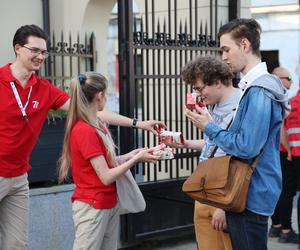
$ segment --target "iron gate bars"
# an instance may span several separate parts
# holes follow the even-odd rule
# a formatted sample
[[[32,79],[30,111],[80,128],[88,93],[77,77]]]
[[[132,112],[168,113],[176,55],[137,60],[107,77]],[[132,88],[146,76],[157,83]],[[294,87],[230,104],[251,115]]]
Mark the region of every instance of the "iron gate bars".
[[[120,80],[121,84],[120,93],[120,112],[125,115],[143,120],[156,119],[164,121],[168,126],[168,130],[182,131],[186,138],[201,138],[199,132],[186,120],[182,110],[185,99],[186,93],[191,91],[190,87],[182,83],[179,72],[186,62],[200,55],[209,55],[218,56],[219,52],[217,37],[217,30],[222,21],[218,13],[223,7],[218,5],[218,0],[201,1],[197,0],[182,1],[174,0],[163,1],[153,0],[144,0],[139,14],[133,14],[131,1],[118,0],[119,16],[119,49]],[[197,153],[187,149],[178,149],[174,160],[159,162],[157,167],[150,164],[140,164],[135,168],[136,180],[142,182],[155,182],[159,180],[177,179],[190,174],[197,162]],[[151,147],[158,143],[157,138],[148,132],[138,131],[133,131],[129,129],[121,129],[120,148],[123,153],[134,147],[146,146]]]
[[[48,80],[55,85],[66,91],[68,87],[69,80],[83,72],[95,70],[96,64],[96,41],[93,33],[88,37],[87,33],[82,40],[78,32],[76,39],[74,39],[70,33],[66,40],[62,31],[59,40],[57,40],[54,32],[52,35],[51,40],[49,48],[49,59],[46,60],[45,64],[40,71],[39,74]]]
[[[227,22],[227,12],[231,4],[237,1],[230,1],[228,6],[218,4],[218,0],[136,0],[139,4],[139,13],[133,13],[132,0],[118,0],[120,87],[120,110],[122,114],[143,120],[156,119],[164,121],[168,126],[168,130],[182,131],[186,138],[193,139],[202,137],[198,131],[186,120],[181,108],[185,102],[186,93],[191,91],[191,87],[182,83],[180,76],[180,71],[183,65],[197,56],[206,55],[218,56],[219,52],[216,34],[220,24]],[[140,164],[134,168],[135,177],[138,182],[147,202],[147,210],[143,213],[126,215],[122,218],[121,229],[122,241],[133,242],[157,236],[172,235],[193,230],[193,203],[181,190],[184,177],[190,175],[197,163],[197,153],[190,150],[181,149],[176,152],[174,160],[163,161],[155,166],[148,164]],[[157,145],[158,141],[151,133],[139,130],[121,129],[120,144],[121,151],[123,154],[134,147]]]

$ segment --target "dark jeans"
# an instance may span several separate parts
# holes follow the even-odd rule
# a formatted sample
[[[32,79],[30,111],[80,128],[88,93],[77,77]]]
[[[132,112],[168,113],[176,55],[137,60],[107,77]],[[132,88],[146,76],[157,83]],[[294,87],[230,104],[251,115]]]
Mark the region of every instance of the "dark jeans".
[[[300,157],[293,157],[292,161],[289,161],[286,159],[287,155],[286,153],[280,153],[281,164],[282,174],[282,191],[278,202],[273,215],[271,216],[273,225],[281,224],[283,229],[291,229],[291,220],[293,204],[293,199],[296,194],[298,187],[299,183]]]
[[[227,223],[233,248],[233,250],[267,250],[267,243],[268,221],[268,216],[263,216],[252,212],[248,210],[243,211],[245,212],[239,213],[226,212]]]

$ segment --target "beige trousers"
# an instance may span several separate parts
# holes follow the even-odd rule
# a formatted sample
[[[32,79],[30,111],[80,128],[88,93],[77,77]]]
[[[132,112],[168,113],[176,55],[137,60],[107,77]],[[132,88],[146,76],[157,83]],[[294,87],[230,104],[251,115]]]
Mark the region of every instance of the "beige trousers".
[[[75,228],[75,239],[73,247],[73,250],[117,250],[118,241],[119,237],[119,214],[118,210],[119,208],[118,204],[115,208],[109,209],[96,209],[86,203],[78,201],[74,201],[72,205],[74,226]]]
[[[208,205],[202,204],[196,201],[195,203],[194,216],[194,221],[195,231],[198,248],[200,250],[232,250],[232,248],[229,234],[222,231],[218,231],[213,228],[211,222],[213,214],[216,208]]]
[[[0,177],[0,250],[23,250],[27,249],[28,234],[29,200],[29,189],[27,177],[27,173],[18,177],[8,178]]]

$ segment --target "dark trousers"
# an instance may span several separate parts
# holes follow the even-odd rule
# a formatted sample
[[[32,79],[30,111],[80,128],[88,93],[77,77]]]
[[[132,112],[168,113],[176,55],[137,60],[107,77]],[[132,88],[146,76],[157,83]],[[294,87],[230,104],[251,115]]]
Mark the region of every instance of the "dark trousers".
[[[268,221],[268,216],[263,216],[252,212],[248,210],[243,211],[245,212],[239,213],[226,212],[227,223],[233,248],[233,250],[267,250],[267,243]]]
[[[296,194],[298,188],[299,182],[300,157],[293,157],[292,161],[289,161],[286,159],[287,155],[286,153],[281,153],[280,156],[281,161],[282,177],[282,191],[278,202],[273,215],[271,216],[273,225],[281,224],[283,229],[291,229],[291,221],[293,205],[293,199]]]
[[[293,157],[293,162],[296,167],[298,167],[298,176],[297,187],[297,191],[300,191],[300,157]],[[299,237],[299,243],[300,241],[300,195],[298,196],[297,207],[297,217]]]

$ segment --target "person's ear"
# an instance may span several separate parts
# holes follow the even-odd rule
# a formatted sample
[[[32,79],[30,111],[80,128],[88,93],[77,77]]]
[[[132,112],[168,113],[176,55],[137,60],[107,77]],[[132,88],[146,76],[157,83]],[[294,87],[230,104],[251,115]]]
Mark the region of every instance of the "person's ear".
[[[100,102],[105,96],[105,91],[100,91],[97,95],[97,98]]]
[[[220,88],[222,85],[222,84],[221,80],[216,80],[215,82],[216,88]]]
[[[251,44],[249,40],[246,38],[242,38],[240,44],[243,50],[243,51],[248,52],[249,52],[251,48]]]
[[[14,46],[14,50],[16,54],[19,54],[19,50],[23,47],[19,44],[17,44]]]
[[[103,97],[103,93],[104,92],[100,91],[97,96],[99,100],[100,98],[100,101]]]

